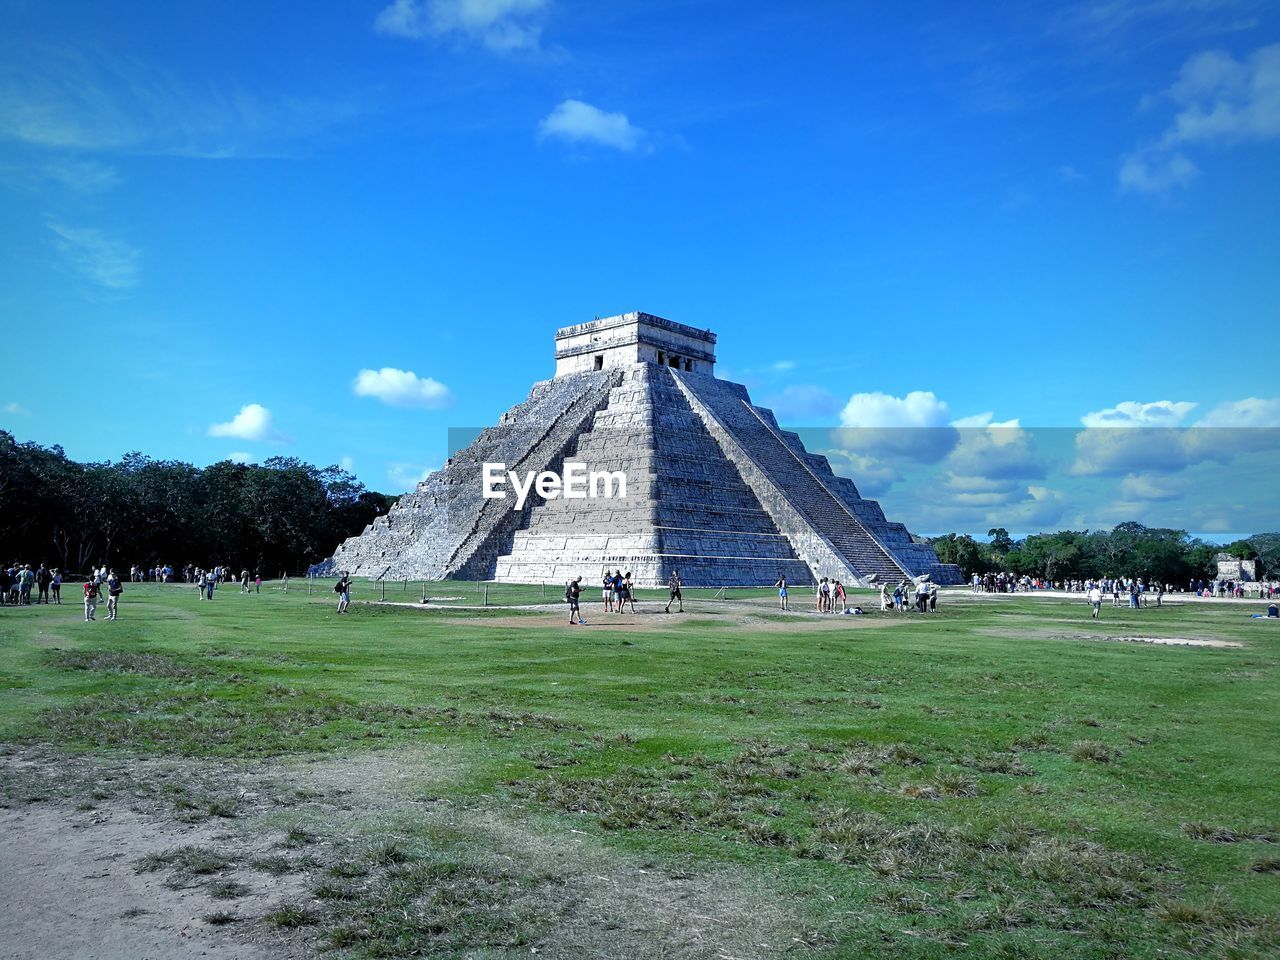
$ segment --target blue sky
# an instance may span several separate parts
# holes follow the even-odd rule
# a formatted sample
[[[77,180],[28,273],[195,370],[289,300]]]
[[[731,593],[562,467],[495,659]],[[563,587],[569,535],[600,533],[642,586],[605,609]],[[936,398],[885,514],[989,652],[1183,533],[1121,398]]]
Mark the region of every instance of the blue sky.
[[[636,308],[718,331],[722,374],[744,382],[789,423],[827,425],[1080,427],[1091,424],[1280,426],[1274,357],[1280,272],[1280,8],[1253,0],[1106,0],[1057,4],[575,3],[562,0],[372,0],[322,4],[0,2],[0,319],[9,335],[0,371],[0,426],[83,459],[115,459],[128,450],[198,462],[282,454],[349,466],[371,488],[401,491],[445,457],[448,427],[488,425],[551,371],[554,327]],[[1131,463],[1129,495],[1195,464]],[[1175,514],[1167,497],[1132,501],[1149,523]]]

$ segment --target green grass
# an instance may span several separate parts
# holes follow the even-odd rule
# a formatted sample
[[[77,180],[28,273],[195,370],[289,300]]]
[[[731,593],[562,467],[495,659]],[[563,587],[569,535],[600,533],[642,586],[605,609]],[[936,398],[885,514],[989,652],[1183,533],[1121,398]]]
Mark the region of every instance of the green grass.
[[[494,609],[472,613],[359,604],[339,618],[328,584],[294,580],[291,589],[241,597],[233,588],[202,604],[187,587],[132,585],[117,623],[82,623],[76,605],[0,610],[0,738],[17,748],[52,746],[69,755],[106,753],[206,760],[303,754],[345,756],[428,744],[455,759],[450,778],[432,788],[448,803],[510,812],[546,828],[581,830],[624,857],[739,871],[803,914],[808,949],[821,956],[1265,957],[1280,951],[1280,816],[1274,794],[1280,759],[1280,630],[1232,604],[1113,610],[1092,622],[1083,604],[1018,598],[978,602],[945,593],[937,616],[791,617],[796,629],[779,629],[769,591],[730,591],[730,601],[689,600],[685,620],[600,623],[598,602],[586,604],[587,628],[548,626],[541,615],[501,607],[540,601],[542,587],[493,588]],[[400,823],[347,862],[324,863],[311,888],[324,906],[283,906],[265,919],[281,927],[322,925],[327,943],[357,955],[528,948],[546,925],[555,884],[485,862],[453,860]],[[202,877],[227,865],[219,852],[185,848],[156,855],[138,867]],[[173,799],[176,817],[244,820],[233,798],[187,792]],[[1144,635],[1232,640],[1242,649],[1177,648],[1087,639]],[[475,584],[428,584],[432,607],[475,601]],[[312,848],[310,821],[284,834],[281,850]],[[420,600],[421,584],[388,584],[387,600]],[[295,869],[289,858],[271,854],[259,868]],[[382,586],[361,583],[354,599],[377,600]],[[19,803],[21,788],[0,786],[0,799]],[[638,597],[641,608],[653,608],[656,591]]]

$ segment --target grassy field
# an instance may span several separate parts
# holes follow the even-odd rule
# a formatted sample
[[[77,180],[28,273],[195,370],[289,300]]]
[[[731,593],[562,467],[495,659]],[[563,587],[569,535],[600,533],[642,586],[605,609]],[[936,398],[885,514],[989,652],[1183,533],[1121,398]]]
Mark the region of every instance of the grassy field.
[[[767,597],[687,601],[684,617],[657,615],[661,604],[642,594],[640,616],[607,619],[589,602],[586,628],[563,625],[561,610],[446,609],[475,599],[475,586],[434,584],[427,609],[373,604],[382,587],[361,583],[350,615],[336,616],[327,583],[309,597],[296,580],[286,595],[273,584],[248,597],[229,587],[205,603],[188,587],[129,585],[119,622],[82,623],[78,605],[0,610],[0,738],[5,745],[4,805],[61,804],[73,811],[140,803],[151,815],[235,824],[240,841],[155,851],[135,867],[181,879],[211,897],[206,923],[276,931],[307,948],[360,956],[551,956],[1080,957],[1274,957],[1280,949],[1280,676],[1280,624],[1248,619],[1251,606],[1200,604],[1104,612],[1096,622],[1080,602],[945,593],[938,615],[782,616]],[[253,877],[275,870],[296,876],[292,896],[268,910],[253,907]],[[1227,641],[1221,649],[1117,642],[1135,636]],[[269,775],[292,792],[247,790],[242,778]],[[391,584],[386,599],[412,603],[421,585]],[[252,838],[272,837],[275,853],[247,853]],[[507,603],[539,601],[537,587],[510,592]],[[129,771],[103,788],[103,770]]]

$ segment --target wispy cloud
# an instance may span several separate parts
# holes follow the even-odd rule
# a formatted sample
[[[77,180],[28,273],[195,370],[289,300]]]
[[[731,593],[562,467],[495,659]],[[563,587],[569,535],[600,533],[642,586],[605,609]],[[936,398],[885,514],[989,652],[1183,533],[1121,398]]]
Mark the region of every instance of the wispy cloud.
[[[244,406],[229,422],[211,424],[206,431],[210,437],[227,437],[262,442],[282,442],[288,438],[275,428],[272,413],[265,407],[256,403],[251,403]]]
[[[254,457],[251,453],[244,451],[234,451],[226,455],[225,459],[238,464],[246,465],[256,462]]]
[[[375,20],[375,29],[384,34],[412,39],[451,38],[480,44],[497,53],[538,49],[541,36],[541,20],[549,5],[548,0],[395,0],[379,12]]]
[[[394,462],[387,465],[387,477],[394,491],[408,491],[413,489],[431,473],[438,468],[428,465],[400,462]]]
[[[773,410],[777,417],[785,422],[793,424],[803,424],[826,420],[840,412],[842,405],[839,399],[827,389],[816,385],[799,384],[788,386],[778,393],[766,396],[763,401],[763,405]]]
[[[1168,127],[1156,142],[1140,148],[1122,158],[1119,176],[1122,189],[1158,193],[1189,184],[1198,171],[1195,163],[1185,155],[1187,150],[1197,145],[1266,141],[1280,138],[1280,43],[1258,48],[1242,60],[1220,50],[1203,51],[1185,62],[1176,81],[1161,94],[1147,99],[1147,107],[1171,102],[1177,110]]]
[[[573,143],[589,143],[629,152],[636,150],[645,140],[645,131],[631,123],[628,117],[620,112],[608,112],[578,99],[567,99],[558,104],[539,124],[540,135],[544,138],[554,138]]]
[[[375,398],[391,406],[439,409],[449,406],[453,399],[451,392],[447,386],[429,377],[419,377],[415,372],[385,367],[378,370],[361,369],[353,382],[352,388],[355,395]]]
[[[73,227],[52,220],[47,225],[54,235],[57,248],[75,270],[91,281],[111,290],[123,290],[133,287],[139,282],[141,250],[121,240],[112,238],[99,229],[88,227]]]
[[[193,79],[128,58],[86,53],[63,46],[44,44],[0,45],[0,138],[45,148],[78,151],[124,151],[208,158],[277,155],[280,141],[313,132],[358,112],[349,100],[284,94],[266,95],[230,83],[209,79]],[[68,176],[86,185],[95,179],[94,170],[69,171]],[[102,184],[102,168],[95,178]]]
[[[30,416],[30,411],[18,402],[8,402],[0,410],[0,412],[11,415],[22,416]]]

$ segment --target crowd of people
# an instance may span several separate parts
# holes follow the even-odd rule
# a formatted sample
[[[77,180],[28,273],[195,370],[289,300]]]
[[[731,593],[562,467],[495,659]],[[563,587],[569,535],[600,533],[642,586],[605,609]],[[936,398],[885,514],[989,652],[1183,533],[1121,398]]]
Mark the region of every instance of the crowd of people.
[[[5,567],[0,567],[0,605],[29,605],[33,603],[61,603],[60,591],[63,580],[61,572],[55,568],[51,569],[42,564],[33,570],[29,564],[15,562]],[[36,596],[34,602],[31,595],[34,591]]]
[[[1049,590],[1089,595],[1096,587],[1105,595],[1111,595],[1117,607],[1121,596],[1131,598],[1130,606],[1145,605],[1153,596],[1158,606],[1165,593],[1177,593],[1209,598],[1242,598],[1256,590],[1260,600],[1280,597],[1280,581],[1263,581],[1246,586],[1244,582],[1227,579],[1191,579],[1184,590],[1177,585],[1148,580],[1142,577],[1111,577],[1057,580],[1001,573],[974,574],[970,581],[972,593],[1013,593]]]
[[[179,572],[169,565],[140,566],[130,565],[127,580],[117,574],[116,570],[105,566],[93,568],[84,578],[82,588],[85,621],[96,621],[98,603],[105,599],[108,620],[118,620],[120,599],[124,591],[124,583],[168,583],[183,582],[196,585],[201,599],[213,600],[216,585],[238,581],[242,593],[261,592],[262,579],[260,573],[250,574],[249,569],[242,569],[237,577],[230,567],[219,565],[207,570],[190,564]],[[63,571],[40,564],[34,568],[29,564],[16,562],[0,567],[0,605],[62,604],[61,589],[65,581]]]

